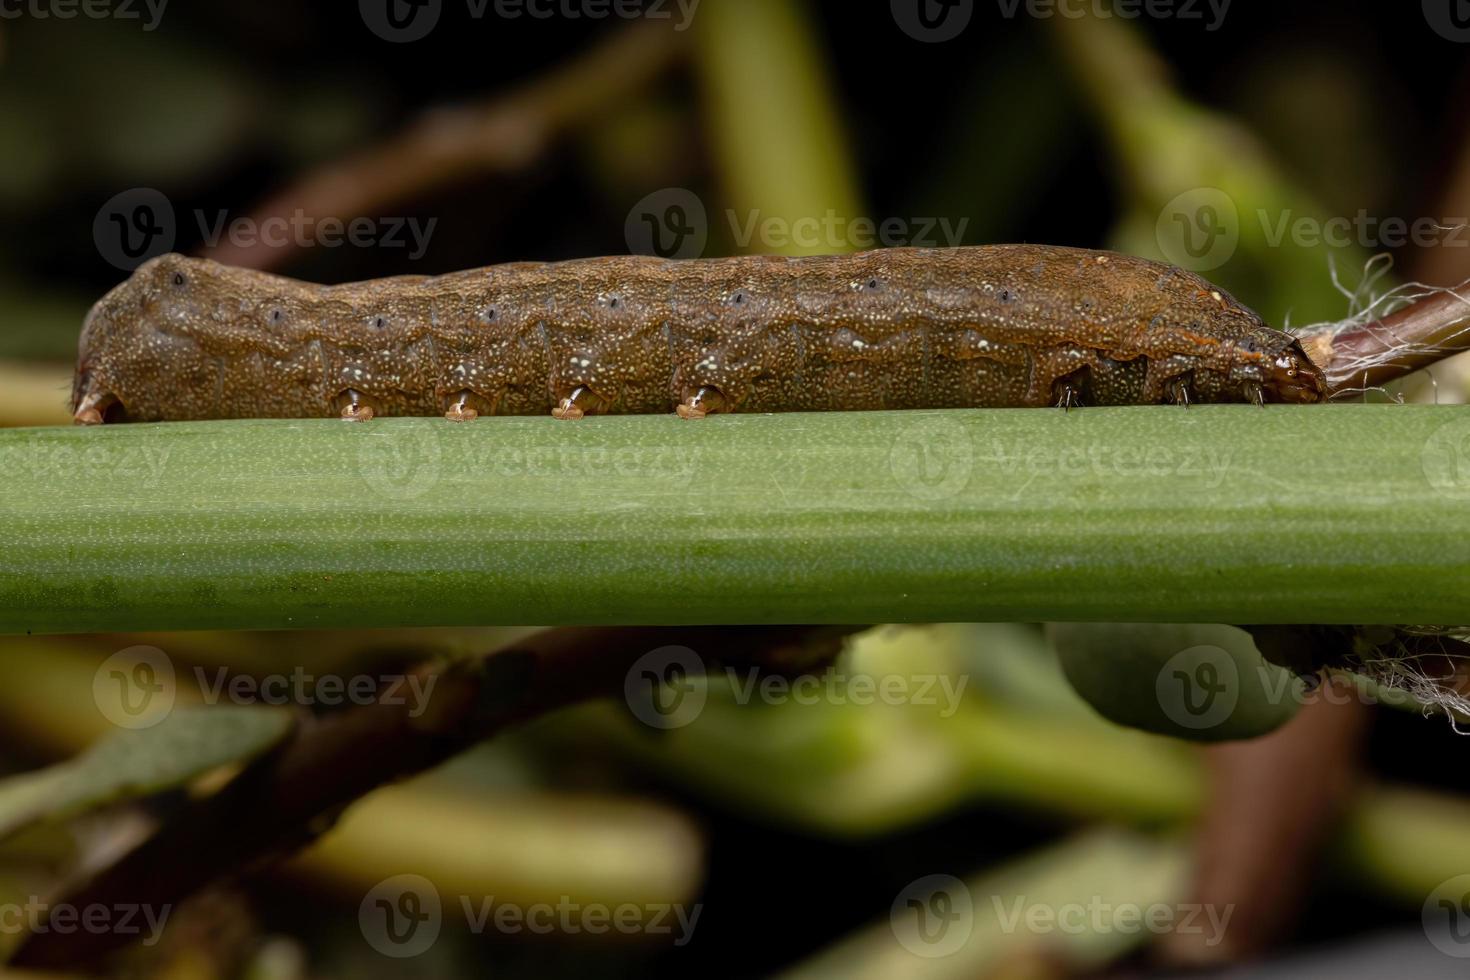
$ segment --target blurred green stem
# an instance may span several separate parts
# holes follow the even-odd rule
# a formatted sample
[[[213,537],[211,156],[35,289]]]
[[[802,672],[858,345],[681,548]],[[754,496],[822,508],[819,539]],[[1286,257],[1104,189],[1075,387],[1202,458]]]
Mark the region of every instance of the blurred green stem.
[[[706,98],[709,127],[729,206],[729,228],[721,228],[718,216],[710,215],[720,233],[730,232],[738,251],[793,254],[824,254],[852,249],[847,225],[826,226],[827,212],[846,222],[864,215],[839,110],[825,72],[826,59],[800,5],[789,0],[722,0],[702,7],[696,29],[699,70]],[[781,231],[763,232],[767,220]]]
[[[1254,135],[1231,119],[1195,105],[1175,90],[1168,70],[1132,23],[1095,17],[1054,17],[1054,34],[1083,91],[1091,100],[1113,149],[1130,206],[1121,228],[1120,249],[1185,265],[1236,291],[1275,325],[1336,319],[1348,304],[1331,281],[1332,262],[1351,281],[1367,260],[1370,252],[1358,242],[1334,249],[1322,239],[1325,211],[1283,173]],[[1202,256],[1186,251],[1180,235],[1197,246],[1209,246]],[[1304,218],[1309,225],[1307,238],[1295,230]]]

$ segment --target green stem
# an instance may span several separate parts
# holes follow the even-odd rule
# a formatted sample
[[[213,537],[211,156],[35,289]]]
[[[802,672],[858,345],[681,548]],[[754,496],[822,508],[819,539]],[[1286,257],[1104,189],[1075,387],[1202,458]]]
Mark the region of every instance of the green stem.
[[[839,252],[870,243],[855,238],[851,222],[865,215],[839,108],[825,71],[826,54],[800,6],[780,0],[745,0],[735,3],[713,3],[701,9],[695,30],[699,73],[711,140],[729,208],[724,216],[710,215],[716,230],[741,251],[800,255]]]
[[[727,416],[692,423],[669,417],[596,418],[568,424],[545,418],[495,418],[464,425],[429,419],[216,422],[0,431],[0,465],[8,490],[0,500],[0,631],[71,632],[112,630],[498,624],[630,624],[1036,620],[1292,623],[1470,623],[1470,463],[1465,459],[1470,414],[1447,406],[1228,406]]]

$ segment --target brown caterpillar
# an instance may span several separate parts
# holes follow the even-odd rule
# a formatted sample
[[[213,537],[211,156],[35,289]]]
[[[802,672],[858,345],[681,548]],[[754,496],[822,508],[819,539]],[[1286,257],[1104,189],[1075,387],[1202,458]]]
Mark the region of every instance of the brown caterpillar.
[[[1294,340],[1200,277],[1175,267],[1114,253],[1038,245],[1002,245],[951,249],[894,248],[840,256],[672,260],[625,256],[552,263],[515,263],[433,277],[400,277],[325,287],[171,254],[149,261],[94,306],[82,331],[71,407],[78,423],[126,420],[401,415],[551,414],[568,420],[599,413],[706,413],[1208,402],[1319,402],[1328,396],[1324,376]]]

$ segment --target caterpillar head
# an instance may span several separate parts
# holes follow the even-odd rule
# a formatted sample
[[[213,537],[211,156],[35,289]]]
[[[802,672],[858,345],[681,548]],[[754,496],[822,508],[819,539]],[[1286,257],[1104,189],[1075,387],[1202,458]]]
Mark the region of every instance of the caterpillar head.
[[[1315,403],[1327,400],[1330,393],[1324,372],[1313,363],[1297,341],[1293,340],[1288,346],[1270,357],[1266,373],[1265,388],[1273,400],[1289,403]]]
[[[144,263],[129,278],[102,297],[87,314],[80,338],[71,402],[74,419],[79,424],[167,419],[183,405],[198,413],[212,400],[217,370],[195,339],[206,312],[202,307],[209,280],[220,277],[227,268],[209,261],[169,253]]]
[[[1331,393],[1324,372],[1316,365],[1292,336],[1269,327],[1250,314],[1255,320],[1239,333],[1234,343],[1232,379],[1241,384],[1249,397],[1276,403],[1316,403],[1326,401]]]

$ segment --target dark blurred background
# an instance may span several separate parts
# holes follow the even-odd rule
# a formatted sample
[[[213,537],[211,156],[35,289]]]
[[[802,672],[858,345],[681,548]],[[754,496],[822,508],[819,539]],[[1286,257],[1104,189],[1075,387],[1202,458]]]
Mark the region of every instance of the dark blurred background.
[[[1120,219],[1137,206],[1135,182],[1116,149],[1120,126],[1099,118],[1096,104],[1118,93],[1069,55],[1057,35],[1124,28],[1151,47],[1184,98],[1247,127],[1291,184],[1326,215],[1439,216],[1460,175],[1466,99],[1465,46],[1439,36],[1416,5],[1326,2],[1230,4],[1219,18],[1205,3],[1178,3],[1173,17],[1111,18],[1109,23],[1032,16],[1002,0],[960,5],[971,17],[954,40],[925,44],[907,34],[885,3],[800,3],[808,47],[800,54],[836,114],[836,171],[852,183],[828,188],[832,205],[876,218],[944,217],[963,225],[963,244],[1024,240],[1097,247],[1116,242]],[[92,241],[93,218],[111,196],[133,187],[156,188],[178,213],[177,250],[204,251],[194,211],[243,217],[317,167],[390,138],[431,108],[479,103],[541,78],[635,22],[615,16],[497,17],[493,3],[477,18],[464,0],[444,0],[435,28],[412,43],[386,43],[353,10],[264,0],[249,4],[169,3],[154,30],[140,1],[136,19],[3,20],[5,89],[0,104],[6,150],[0,192],[7,228],[4,261],[6,320],[25,333],[37,318],[16,315],[25,300],[68,302],[71,316],[121,277]],[[714,0],[697,5],[683,33],[684,13],[671,0],[655,9],[690,51],[686,61],[566,125],[532,160],[480,168],[380,204],[378,214],[437,220],[425,254],[411,263],[402,248],[308,248],[272,264],[291,275],[335,281],[412,271],[432,273],[516,259],[553,259],[628,251],[623,224],[631,207],[650,191],[672,186],[694,189],[711,209],[762,204],[730,200],[725,141],[806,140],[802,105],[783,105],[778,117],[724,115],[729,87],[770,78],[758,40],[740,38],[733,65],[701,53],[722,41]],[[34,349],[64,355],[72,326],[59,312]],[[737,250],[717,219],[709,254]],[[1422,261],[1411,246],[1395,255],[1400,267]],[[1261,310],[1275,323],[1290,312],[1281,306]]]
[[[391,42],[373,30],[373,4],[172,2],[161,15],[58,18],[15,7],[0,24],[0,376],[0,425],[65,423],[68,362],[87,305],[126,275],[113,231],[161,227],[177,249],[323,282],[625,252],[641,246],[635,230],[691,197],[705,213],[702,254],[848,249],[850,237],[794,245],[767,235],[742,243],[726,216],[892,218],[920,245],[1026,241],[1120,249],[1178,260],[1163,229],[1179,197],[1219,188],[1238,210],[1230,254],[1205,271],[1280,326],[1351,316],[1374,298],[1356,290],[1375,254],[1393,259],[1374,291],[1416,280],[1444,286],[1470,277],[1470,253],[1451,231],[1429,247],[1397,246],[1368,231],[1339,246],[1272,240],[1260,222],[1366,214],[1449,226],[1470,216],[1470,38],[1459,37],[1451,3],[1293,2],[1174,5],[1171,17],[1037,17],[1002,0],[958,5],[969,20],[947,41],[917,37],[901,0],[701,0],[684,30],[678,4],[652,5],[669,17],[588,17],[596,2],[541,3],[554,17],[473,16],[463,0],[394,8],[407,22],[438,9],[437,24],[419,40]],[[135,967],[172,976],[762,976],[801,966],[809,975],[990,976],[1155,975],[1202,958],[1109,932],[926,958],[897,945],[889,908],[911,883],[935,872],[963,877],[986,912],[993,893],[1148,903],[1170,894],[1210,796],[1207,775],[1231,768],[1199,748],[1102,723],[1067,688],[1037,627],[951,627],[876,640],[852,670],[906,669],[971,679],[958,728],[924,711],[782,704],[742,708],[718,697],[687,732],[651,732],[618,707],[579,708],[540,722],[410,786],[304,861],[209,895],[186,942]],[[1442,718],[1356,704],[1343,708],[1366,733],[1345,757],[1256,749],[1249,761],[1290,785],[1303,771],[1342,770],[1374,789],[1334,827],[1278,856],[1285,909],[1262,895],[1268,925],[1242,926],[1248,958],[1288,957],[1273,975],[1463,977],[1468,963],[1426,944],[1425,905],[1437,883],[1470,871],[1465,744]],[[356,915],[365,889],[402,870],[528,903],[564,895],[703,903],[694,940],[680,947],[655,937],[475,936],[454,928],[423,958],[390,961],[365,946]],[[15,771],[74,753],[100,730],[68,686],[136,637],[8,641],[0,655],[26,683],[0,695],[4,764]],[[152,637],[175,660],[267,672],[286,662],[331,669],[372,660],[380,635]],[[254,220],[298,211],[373,222],[365,246],[209,244],[195,215]],[[0,884],[21,895],[68,850],[54,841],[7,855]],[[1463,373],[1450,364],[1405,395],[1464,401]],[[400,636],[419,650],[492,644],[498,633]],[[381,241],[389,225],[434,222],[421,253]],[[507,854],[523,859],[511,883],[498,876]],[[456,858],[494,840],[491,856]]]

